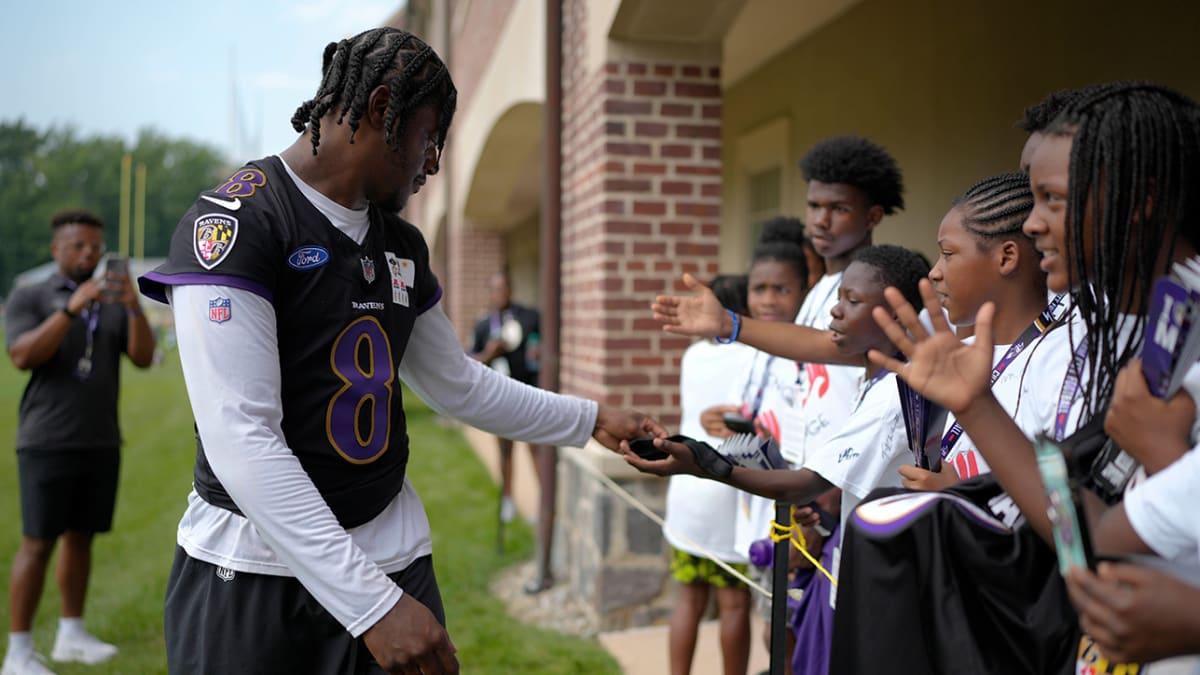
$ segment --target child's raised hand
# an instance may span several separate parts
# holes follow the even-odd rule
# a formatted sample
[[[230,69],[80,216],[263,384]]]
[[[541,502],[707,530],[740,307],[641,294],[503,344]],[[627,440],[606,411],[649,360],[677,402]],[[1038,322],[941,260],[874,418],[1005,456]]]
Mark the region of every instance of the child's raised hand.
[[[958,474],[948,462],[942,462],[939,472],[933,472],[910,465],[899,466],[899,472],[902,477],[903,488],[926,491],[938,491],[954,485],[959,482]]]
[[[665,331],[678,334],[708,338],[729,336],[733,331],[732,321],[712,291],[689,274],[685,273],[682,278],[683,283],[692,294],[687,296],[657,296],[652,306],[654,318],[662,324]]]
[[[1112,400],[1104,421],[1105,432],[1152,474],[1171,464],[1191,448],[1190,431],[1196,414],[1193,399],[1186,391],[1181,390],[1168,400],[1159,399],[1149,391],[1143,372],[1141,359],[1132,359],[1120,372],[1115,382]]]
[[[993,358],[992,320],[995,306],[987,302],[979,311],[976,318],[975,343],[964,345],[951,329],[944,315],[939,301],[929,281],[922,278],[919,288],[934,328],[932,335],[923,327],[915,310],[894,287],[886,289],[885,297],[895,312],[895,318],[883,307],[875,307],[872,315],[895,347],[907,358],[906,362],[872,349],[867,355],[874,366],[889,368],[920,394],[958,415],[975,400],[990,389],[990,376]]]

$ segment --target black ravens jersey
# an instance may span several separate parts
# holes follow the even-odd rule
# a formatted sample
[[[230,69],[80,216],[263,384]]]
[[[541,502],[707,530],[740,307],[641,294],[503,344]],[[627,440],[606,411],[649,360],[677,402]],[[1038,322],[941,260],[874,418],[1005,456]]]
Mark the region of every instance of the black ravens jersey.
[[[396,216],[370,206],[370,226],[361,246],[332,225],[297,188],[278,157],[270,157],[246,165],[215,190],[201,195],[175,229],[167,262],[140,279],[141,290],[149,296],[164,301],[164,286],[191,284],[223,285],[250,291],[270,301],[275,308],[282,383],[282,428],[286,441],[342,525],[348,528],[365,523],[382,511],[401,489],[408,457],[408,440],[397,372],[416,318],[440,299],[441,289],[429,266],[427,245],[418,229]],[[194,481],[197,493],[209,503],[237,512],[237,508],[211,470],[199,439]],[[208,319],[217,323],[232,319],[231,299],[215,296],[209,300]]]

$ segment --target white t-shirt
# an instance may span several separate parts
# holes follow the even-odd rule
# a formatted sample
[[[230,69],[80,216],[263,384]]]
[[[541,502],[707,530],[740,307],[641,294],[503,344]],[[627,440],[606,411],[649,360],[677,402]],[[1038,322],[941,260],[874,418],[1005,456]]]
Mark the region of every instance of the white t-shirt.
[[[797,404],[781,415],[782,441],[780,447],[782,455],[794,466],[801,467],[812,452],[822,447],[827,439],[838,430],[853,408],[864,368],[808,363],[802,363],[797,394]],[[842,273],[824,275],[810,290],[797,315],[795,324],[823,330],[827,329],[831,320],[830,310],[837,303]]]
[[[746,551],[735,549],[735,514],[737,510],[739,490],[720,482],[689,475],[675,475],[670,478],[666,499],[666,512],[663,533],[668,543],[675,548],[697,556],[712,557],[728,563],[746,563]],[[728,381],[731,373],[748,372],[755,350],[741,343],[722,345],[707,341],[693,343],[685,352],[681,361],[680,395],[681,417],[679,431],[682,435],[706,442],[717,448],[722,440],[707,435],[700,422],[700,412],[710,407],[728,402]]]
[[[743,414],[750,412],[758,401],[758,410],[755,419],[780,440],[786,438],[787,431],[781,428],[779,421],[784,413],[795,405],[798,389],[798,368],[794,361],[777,357],[755,350],[745,379],[738,382],[729,393],[727,400],[740,401],[743,405]],[[735,532],[735,550],[745,555],[751,543],[768,535],[770,531],[770,522],[774,514],[774,500],[746,493],[739,494]]]

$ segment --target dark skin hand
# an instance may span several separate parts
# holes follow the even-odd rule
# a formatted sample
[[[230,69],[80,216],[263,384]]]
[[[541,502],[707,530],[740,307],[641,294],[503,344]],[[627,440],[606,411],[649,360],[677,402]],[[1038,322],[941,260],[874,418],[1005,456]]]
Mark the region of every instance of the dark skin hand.
[[[1115,662],[1138,662],[1151,661],[1171,656],[1200,652],[1200,597],[1200,588],[1187,584],[1164,572],[1134,563],[1100,563],[1096,573],[1080,568],[1073,568],[1066,579],[1071,599],[1079,615],[1081,628],[1097,643],[1105,657]]]
[[[436,619],[430,610],[406,592],[387,614],[362,635],[364,642],[383,670],[388,673],[417,674],[444,674],[452,675],[460,672],[455,648],[446,630]]]
[[[942,462],[938,472],[934,472],[909,465],[899,466],[899,472],[902,477],[902,486],[908,489],[927,491],[938,491],[954,485],[960,481],[957,473],[949,462]]]
[[[1123,449],[1145,467],[1147,474],[1151,475],[1171,464],[1191,448],[1190,433],[1195,417],[1195,404],[1190,395],[1182,389],[1168,400],[1159,399],[1150,392],[1144,376],[1141,359],[1132,359],[1119,373],[1115,383],[1113,397],[1104,422],[1105,432]]]

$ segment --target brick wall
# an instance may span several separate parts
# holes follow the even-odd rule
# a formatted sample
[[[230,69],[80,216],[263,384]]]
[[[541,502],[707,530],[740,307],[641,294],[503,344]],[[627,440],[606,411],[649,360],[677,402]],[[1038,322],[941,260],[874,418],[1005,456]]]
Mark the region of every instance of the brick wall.
[[[585,19],[585,2],[567,2],[564,11],[564,96],[562,370],[562,389],[611,404],[645,410],[672,426],[678,422],[678,363],[690,340],[660,332],[648,309],[656,294],[678,290],[677,280],[684,271],[706,278],[717,273],[721,183],[720,144],[721,96],[717,63],[673,63],[632,60],[606,63],[600,72],[588,72],[584,55],[587,36],[579,35]]]
[[[504,245],[501,235],[492,232],[482,231],[470,225],[457,228],[448,233],[447,279],[441,281],[445,290],[444,307],[464,345],[469,348],[474,324],[488,309],[488,282],[491,275],[502,270],[504,262]]]

